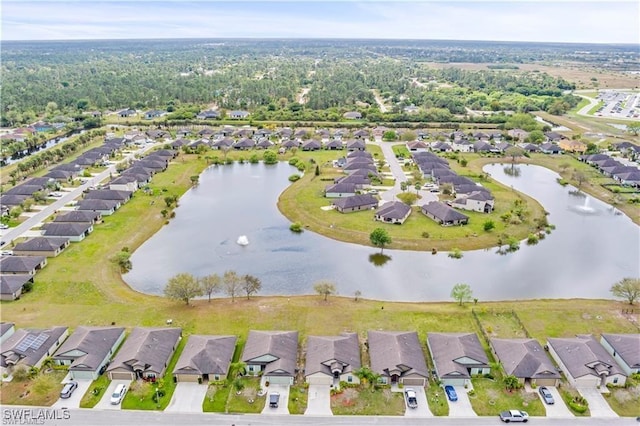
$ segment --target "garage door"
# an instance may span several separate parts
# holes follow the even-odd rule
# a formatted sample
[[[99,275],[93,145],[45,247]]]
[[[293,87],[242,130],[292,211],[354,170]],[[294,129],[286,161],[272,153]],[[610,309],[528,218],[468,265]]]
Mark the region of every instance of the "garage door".
[[[446,380],[442,380],[442,385],[447,386],[445,385],[458,386],[464,386],[465,383],[465,379],[444,379]]]
[[[266,376],[266,380],[273,384],[277,384],[290,385],[292,381],[292,378],[287,376]]]
[[[308,376],[307,379],[307,383],[315,385],[332,385],[333,383],[333,378],[329,376],[323,375],[321,376]]]
[[[110,375],[111,380],[133,380],[134,378],[132,374],[133,373],[121,372],[111,372]]]
[[[405,378],[401,380],[403,384],[409,386],[424,386],[425,384],[425,379],[419,378]]]
[[[71,378],[78,380],[93,380],[97,377],[94,377],[95,372],[91,371],[70,371],[71,374]]]
[[[556,386],[556,379],[536,379],[535,382],[537,386]]]
[[[198,382],[199,375],[193,374],[177,374],[176,377],[178,382]]]

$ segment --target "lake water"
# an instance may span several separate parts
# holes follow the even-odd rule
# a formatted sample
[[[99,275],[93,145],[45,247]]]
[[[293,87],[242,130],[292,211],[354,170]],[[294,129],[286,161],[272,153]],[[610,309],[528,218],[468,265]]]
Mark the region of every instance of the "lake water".
[[[444,253],[384,250],[391,259],[378,267],[370,259],[379,249],[335,241],[308,231],[296,235],[288,229],[290,222],[276,208],[277,197],[288,185],[288,176],[296,171],[287,164],[276,165],[248,164],[212,167],[203,172],[198,186],[190,190],[182,197],[174,218],[132,255],[133,270],[123,277],[133,289],[150,294],[161,294],[168,279],[177,273],[186,272],[199,276],[230,270],[259,277],[262,282],[261,295],[286,295],[313,294],[313,283],[325,279],[334,281],[340,295],[351,296],[359,289],[365,298],[394,301],[449,301],[452,286],[460,282],[469,284],[478,300],[503,300],[545,298],[611,298],[609,287],[625,276],[639,276],[640,229],[627,217],[618,213],[610,206],[591,197],[570,195],[573,187],[556,184],[557,174],[539,166],[521,165],[519,178],[505,175],[503,165],[488,165],[485,169],[494,179],[536,198],[550,214],[549,221],[557,228],[537,245],[529,246],[523,242],[517,252],[505,255],[496,254],[496,248],[465,252],[463,259],[451,259]],[[240,246],[236,242],[240,235],[247,235],[250,245]]]

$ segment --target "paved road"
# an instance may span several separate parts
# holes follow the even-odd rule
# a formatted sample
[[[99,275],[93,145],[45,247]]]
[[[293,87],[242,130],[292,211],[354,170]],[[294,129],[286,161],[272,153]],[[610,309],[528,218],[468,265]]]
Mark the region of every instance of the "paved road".
[[[580,109],[577,113],[579,115],[591,117],[593,117],[594,116],[587,113],[594,107],[599,104],[598,100],[587,96],[578,94],[578,96],[579,96],[589,101],[589,104]]]
[[[63,192],[64,195],[51,204],[25,220],[17,226],[9,229],[2,232],[0,247],[1,248],[8,244],[13,240],[20,237],[31,228],[41,223],[55,212],[82,195],[84,190],[101,182],[106,179],[112,174],[116,174],[116,168],[119,163],[133,159],[136,155],[144,153],[157,146],[162,145],[158,143],[148,144],[136,151],[129,154],[119,162],[111,165],[100,173],[87,180],[87,182],[68,192]]]
[[[497,417],[455,418],[445,417],[420,419],[418,424],[415,419],[403,417],[364,416],[335,416],[329,417],[307,416],[294,416],[230,415],[206,413],[177,413],[138,411],[133,410],[113,411],[94,409],[66,409],[66,420],[48,420],[35,424],[67,426],[97,426],[184,425],[194,426],[205,425],[247,426],[274,425],[300,425],[323,426],[345,425],[356,426],[365,424],[378,426],[415,425],[487,426],[501,424]],[[533,417],[530,423],[541,426],[604,425],[608,426],[627,425],[639,425],[633,418],[601,419],[586,417],[579,417],[568,419],[551,419],[540,417]],[[3,424],[10,424],[8,420],[14,418],[23,408],[33,416],[43,409],[52,414],[52,409],[45,407],[34,407],[2,406]],[[62,410],[55,410],[60,419],[64,414]],[[29,424],[17,422],[15,424]]]

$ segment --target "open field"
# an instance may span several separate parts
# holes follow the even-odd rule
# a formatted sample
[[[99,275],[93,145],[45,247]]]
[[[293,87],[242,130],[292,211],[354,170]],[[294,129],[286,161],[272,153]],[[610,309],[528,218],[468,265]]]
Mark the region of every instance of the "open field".
[[[335,415],[372,415],[399,416],[404,414],[405,410],[405,406],[404,397],[402,392],[391,392],[391,390],[385,388],[374,390],[367,386],[362,385],[358,387],[342,389],[342,392],[331,396],[331,409]]]

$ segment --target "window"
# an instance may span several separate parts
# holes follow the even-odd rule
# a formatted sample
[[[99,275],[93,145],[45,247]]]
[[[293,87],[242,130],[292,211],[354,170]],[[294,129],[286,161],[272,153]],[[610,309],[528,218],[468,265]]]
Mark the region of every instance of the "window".
[[[617,384],[618,382],[618,377],[615,377],[613,381],[613,384]]]
[[[218,375],[214,375],[214,379],[215,381],[219,381],[220,380],[220,376]]]
[[[347,379],[348,384],[349,383],[352,383],[353,382],[353,378],[350,374]]]

